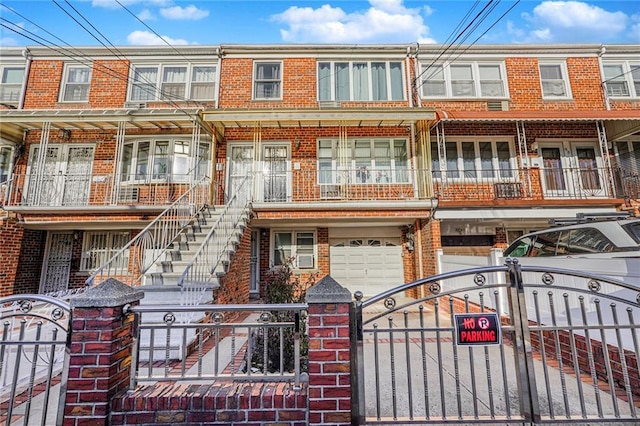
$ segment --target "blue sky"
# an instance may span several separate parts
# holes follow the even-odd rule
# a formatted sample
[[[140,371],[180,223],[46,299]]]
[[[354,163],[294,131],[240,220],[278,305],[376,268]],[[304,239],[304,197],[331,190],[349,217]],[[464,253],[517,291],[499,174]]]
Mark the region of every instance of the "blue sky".
[[[279,1],[255,0],[251,1],[103,0],[0,0],[0,46],[36,45],[40,43],[17,34],[13,29],[46,44],[84,46],[101,44],[83,26],[103,42],[118,46],[133,45],[213,45],[227,43],[340,43],[358,44],[379,43],[448,43],[468,25],[467,38],[455,41],[486,43],[640,43],[640,1],[524,1],[436,1],[388,0],[350,1]],[[470,21],[485,8],[484,20]]]

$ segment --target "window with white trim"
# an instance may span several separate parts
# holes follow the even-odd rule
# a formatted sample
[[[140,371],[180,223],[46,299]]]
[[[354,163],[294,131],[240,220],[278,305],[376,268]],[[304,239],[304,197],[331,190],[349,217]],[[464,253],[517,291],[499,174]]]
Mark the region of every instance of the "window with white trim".
[[[607,61],[602,63],[604,80],[603,82],[610,97],[640,97],[640,62],[620,61],[622,62],[611,62]]]
[[[74,65],[69,65],[65,67],[63,81],[63,85],[61,97],[61,101],[66,102],[87,102],[89,98],[89,92],[92,73],[92,69],[88,66]]]
[[[479,139],[447,140],[445,144],[444,162],[439,155],[438,147],[435,143],[431,145],[432,167],[435,178],[464,179],[484,180],[501,179],[515,179],[515,171],[516,165],[512,141],[504,139],[493,139],[477,138]]]
[[[404,90],[402,62],[386,61],[356,61],[352,62],[318,62],[318,101],[385,101],[404,100]]]
[[[272,232],[272,264],[275,266],[282,265],[291,260],[293,269],[316,269],[316,235],[314,231],[282,231],[278,230]]]
[[[154,180],[177,182],[189,181],[192,168],[191,141],[186,139],[151,139],[126,142],[123,146],[120,177],[120,182],[134,182]],[[199,174],[209,170],[210,159],[208,158],[209,146],[208,142],[201,142],[199,150],[200,156],[197,170]]]
[[[282,95],[282,62],[255,62],[254,67],[254,91],[253,93],[254,99],[281,99]]]
[[[214,100],[216,95],[216,64],[170,64],[163,65],[155,64],[133,65],[129,96],[129,101],[152,101],[163,100],[177,102],[188,100]]]
[[[8,181],[10,177],[13,163],[14,149],[12,146],[0,145],[0,184]]]
[[[17,105],[19,103],[25,74],[25,67],[20,65],[2,65],[0,68],[0,103],[13,105]]]
[[[407,145],[407,139],[367,138],[359,138],[357,139],[347,140],[345,145],[341,147],[339,141],[334,139],[324,139],[318,140],[318,184],[339,184],[343,183],[362,184],[372,184],[409,183],[409,169]]]
[[[123,248],[129,241],[131,237],[129,231],[102,231],[98,232],[85,232],[83,242],[80,270],[85,271],[89,271],[94,270],[104,264]],[[120,265],[114,265],[115,268],[125,270],[128,265],[128,254],[119,260]]]
[[[564,62],[560,63],[540,63],[539,66],[543,98],[549,99],[560,98],[571,98],[570,88],[567,73],[566,66]]]
[[[502,63],[481,62],[457,63],[447,64],[431,64],[425,63],[421,64],[422,69],[420,77],[421,81],[422,96],[426,98],[443,98],[447,97],[458,98],[504,98],[507,94],[504,67]]]

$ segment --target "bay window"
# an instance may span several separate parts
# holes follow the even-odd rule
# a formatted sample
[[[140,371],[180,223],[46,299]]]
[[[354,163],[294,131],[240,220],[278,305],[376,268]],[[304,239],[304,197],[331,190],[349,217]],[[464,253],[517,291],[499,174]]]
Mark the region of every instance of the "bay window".
[[[211,64],[175,64],[167,65],[151,64],[149,65],[133,65],[132,79],[129,97],[129,101],[152,101],[161,100],[174,101],[197,100],[215,100],[216,74],[216,66]]]
[[[449,140],[445,143],[444,158],[439,155],[438,147],[435,143],[431,145],[432,167],[435,178],[462,179],[466,178],[487,180],[488,179],[514,179],[515,160],[512,149],[512,142],[503,140],[488,140],[480,139],[455,141]]]
[[[402,63],[390,61],[357,61],[353,62],[318,62],[318,101],[392,101],[404,99]]]
[[[191,168],[191,144],[190,140],[170,139],[155,139],[126,142],[123,147],[120,176],[121,182],[135,182],[153,180],[158,180],[176,182],[184,182],[190,179],[189,172]],[[210,161],[209,156],[209,143],[201,142],[198,149],[198,178],[208,174]]]
[[[409,169],[407,143],[405,139],[360,138],[347,141],[342,147],[338,140],[323,139],[318,141],[318,180],[320,184],[336,184],[345,183],[362,184],[409,183]]]
[[[290,260],[294,269],[314,269],[316,266],[316,256],[315,252],[316,240],[315,232],[311,231],[274,231],[272,235],[273,248],[272,255],[272,264],[275,266],[283,265]]]
[[[469,63],[435,64],[422,64],[421,79],[422,96],[426,98],[443,98],[447,97],[462,98],[504,98],[506,94],[506,82],[504,69],[502,63],[485,63],[471,62]]]

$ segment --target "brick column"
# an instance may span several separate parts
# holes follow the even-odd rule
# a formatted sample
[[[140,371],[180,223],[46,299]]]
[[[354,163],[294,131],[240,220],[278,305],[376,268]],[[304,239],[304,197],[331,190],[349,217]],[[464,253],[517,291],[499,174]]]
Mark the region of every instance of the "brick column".
[[[350,339],[349,320],[350,306],[352,298],[350,292],[341,286],[330,276],[326,276],[307,291],[306,298],[308,305],[309,363],[309,424],[336,425],[351,425],[351,418]]]
[[[129,387],[132,347],[133,315],[123,314],[123,307],[128,304],[137,304],[144,296],[143,292],[132,288],[114,279],[110,279],[97,286],[89,289],[83,294],[70,300],[72,311],[72,322],[70,360],[64,412],[64,425],[109,425],[110,402],[115,394]]]

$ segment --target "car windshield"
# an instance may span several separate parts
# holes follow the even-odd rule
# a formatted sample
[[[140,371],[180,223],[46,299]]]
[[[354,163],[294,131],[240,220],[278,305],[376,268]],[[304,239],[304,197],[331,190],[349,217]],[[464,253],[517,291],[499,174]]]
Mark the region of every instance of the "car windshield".
[[[636,243],[640,244],[640,221],[636,221],[629,224],[623,225],[623,227],[626,231],[636,242]]]

